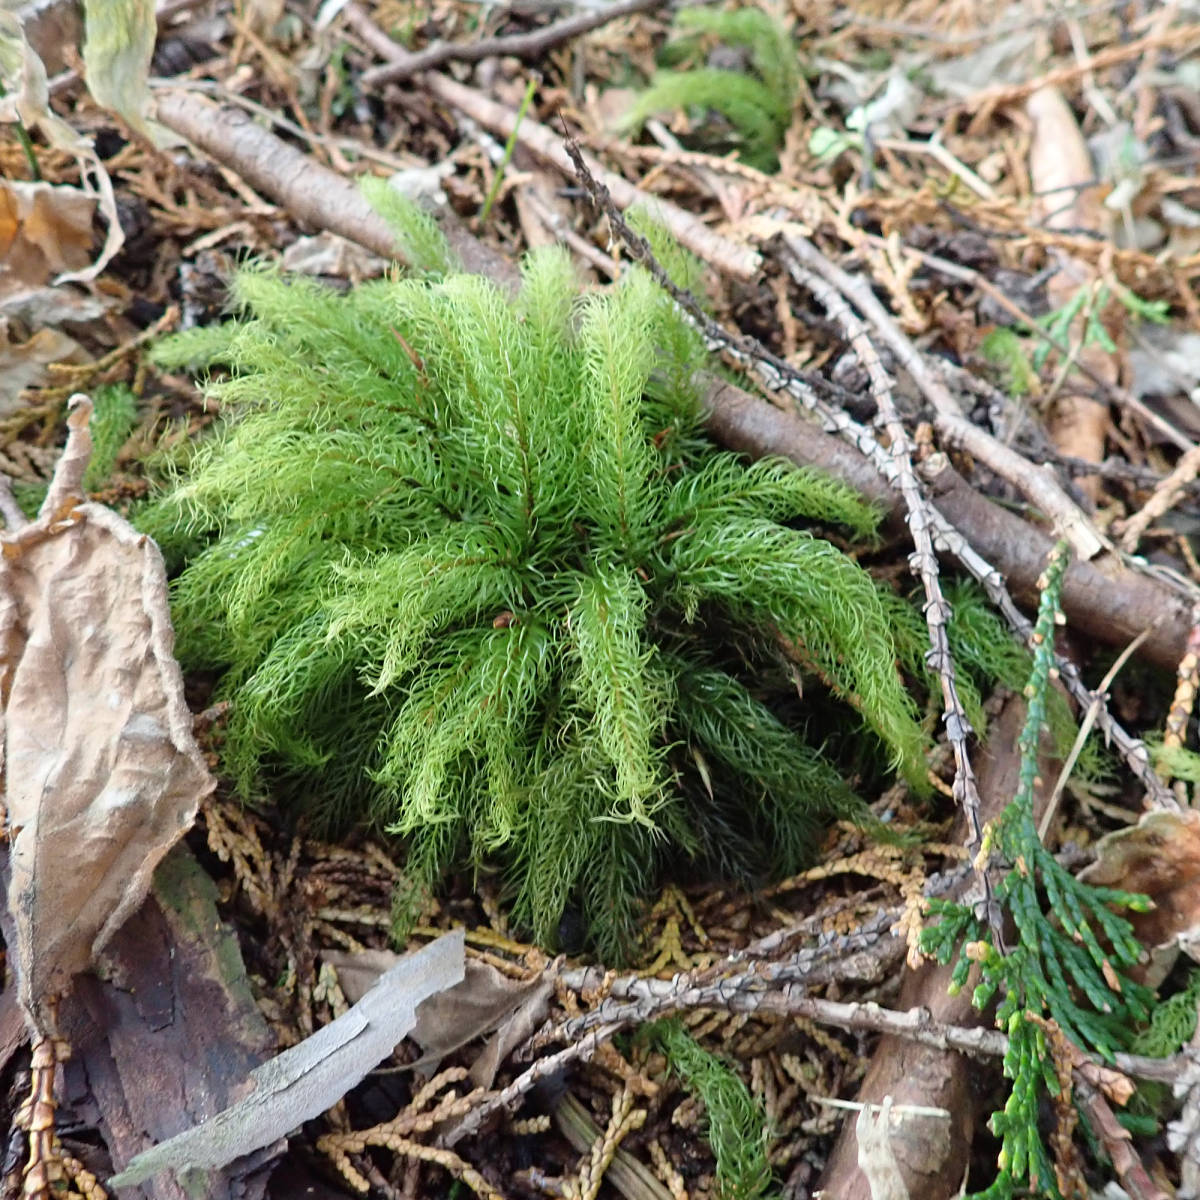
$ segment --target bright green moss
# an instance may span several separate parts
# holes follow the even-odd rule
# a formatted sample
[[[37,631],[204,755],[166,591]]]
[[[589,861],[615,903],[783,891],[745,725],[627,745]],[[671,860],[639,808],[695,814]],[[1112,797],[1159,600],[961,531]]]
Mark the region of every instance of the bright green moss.
[[[515,299],[480,277],[448,271],[449,252],[426,244],[422,256],[439,274],[374,282],[345,295],[254,267],[235,280],[236,320],[162,343],[155,358],[171,366],[225,364],[230,374],[211,386],[227,418],[140,522],[187,560],[172,593],[180,652],[187,664],[224,669],[223,693],[233,700],[226,763],[247,795],[267,785],[298,797],[330,824],[369,819],[408,839],[410,874],[427,887],[464,862],[501,866],[519,923],[551,942],[565,908],[578,902],[606,954],[629,947],[635,902],[665,855],[698,854],[731,869],[795,871],[812,852],[820,820],[857,804],[835,768],[780,720],[771,689],[757,683],[750,661],[779,660],[786,640],[911,781],[924,782],[924,739],[898,667],[886,596],[850,557],[797,524],[812,519],[870,538],[876,515],[839,483],[773,459],[750,464],[705,442],[689,380],[703,357],[695,338],[647,276],[635,271],[608,293],[581,294],[567,256],[553,249],[528,258]]]

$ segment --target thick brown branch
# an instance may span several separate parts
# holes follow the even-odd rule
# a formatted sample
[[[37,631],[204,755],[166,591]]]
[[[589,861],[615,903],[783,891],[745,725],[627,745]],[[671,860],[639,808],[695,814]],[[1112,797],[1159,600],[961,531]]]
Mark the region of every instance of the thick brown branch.
[[[1106,554],[1086,563],[1073,563],[1067,573],[1063,596],[1063,608],[1072,627],[1108,645],[1123,645],[1149,626],[1153,629],[1142,648],[1143,655],[1172,672],[1184,651],[1190,623],[1187,600],[1167,584],[1125,568]],[[801,465],[821,468],[846,481],[870,499],[885,506],[896,522],[903,520],[903,500],[866,457],[840,439],[821,431],[814,423],[780,409],[714,376],[706,380],[705,404],[709,431],[726,445],[755,457],[778,453]],[[999,569],[1017,598],[1034,605],[1037,599],[1037,581],[1054,538],[978,493],[947,462],[929,485],[937,508],[989,562]]]
[[[317,229],[333,231],[387,258],[401,260],[395,233],[366,201],[354,181],[337,174],[281,140],[242,110],[213,103],[193,91],[173,90],[157,95],[157,119],[220,163],[236,171],[251,187],[285,207],[298,220]],[[443,220],[443,231],[466,270],[488,276],[508,286],[517,280],[516,268],[500,254],[463,230],[456,220]]]

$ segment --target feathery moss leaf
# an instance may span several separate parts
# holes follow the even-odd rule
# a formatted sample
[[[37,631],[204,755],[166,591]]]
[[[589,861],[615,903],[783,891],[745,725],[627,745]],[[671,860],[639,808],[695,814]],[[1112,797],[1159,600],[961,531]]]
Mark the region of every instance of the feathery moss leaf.
[[[647,1039],[665,1055],[670,1070],[679,1076],[687,1090],[702,1102],[707,1118],[706,1131],[716,1162],[716,1195],[723,1200],[758,1200],[768,1194],[773,1182],[767,1151],[768,1132],[765,1112],[739,1076],[717,1056],[704,1049],[685,1029],[678,1019],[666,1019],[645,1027],[638,1036]]]
[[[499,865],[516,919],[550,943],[567,906],[580,905],[598,944],[613,957],[630,948],[638,899],[667,855],[730,860],[722,829],[745,825],[746,857],[797,870],[824,818],[855,807],[847,786],[732,668],[710,654],[710,621],[746,663],[786,644],[845,702],[845,720],[865,722],[886,754],[915,782],[924,781],[924,739],[898,666],[886,595],[852,559],[798,523],[817,520],[871,539],[879,515],[840,484],[775,460],[749,464],[706,443],[692,380],[703,361],[695,335],[647,276],[636,270],[610,291],[581,295],[567,256],[556,248],[528,257],[515,299],[481,278],[448,271],[428,229],[401,205],[391,215],[419,241],[435,273],[388,278],[342,294],[256,266],[241,271],[233,289],[234,320],[217,332],[182,335],[156,349],[157,361],[207,368],[225,420],[141,519],[186,561],[172,597],[184,663],[221,668],[232,707],[226,755],[245,794],[295,792],[329,822],[370,819],[408,839],[411,901],[455,865]],[[753,818],[730,822],[738,804]]]

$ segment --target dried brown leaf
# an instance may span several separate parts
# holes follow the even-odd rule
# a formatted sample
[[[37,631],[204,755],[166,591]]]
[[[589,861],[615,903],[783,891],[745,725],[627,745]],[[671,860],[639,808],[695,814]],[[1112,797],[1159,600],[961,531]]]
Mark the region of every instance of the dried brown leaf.
[[[0,248],[4,252],[0,264],[0,298],[45,284],[57,274],[87,266],[94,242],[92,223],[96,206],[95,198],[73,187],[15,181],[0,181]]]
[[[112,181],[92,142],[77,132],[50,108],[46,67],[27,39],[22,20],[16,13],[5,11],[0,5],[0,72],[7,82],[16,84],[0,100],[0,124],[21,121],[28,129],[38,129],[54,149],[70,153],[76,158],[82,178],[89,184],[108,226],[105,244],[98,259],[88,267],[58,276],[57,282],[86,281],[95,278],[124,244],[124,234],[118,215]]]
[[[104,506],[84,502],[80,483],[92,452],[88,429],[91,401],[74,396],[67,444],[37,520],[23,523],[9,495],[2,506],[10,526],[0,537],[0,758],[13,866],[7,901],[17,930],[16,961],[19,1000],[36,1027],[44,1026],[44,1005],[90,964],[111,935],[142,902],[158,862],[192,823],[200,798],[215,786],[194,741],[173,646],[163,562],[156,546]]]
[[[1094,885],[1113,887],[1148,895],[1155,906],[1147,913],[1128,913],[1139,941],[1152,951],[1177,942],[1194,945],[1200,941],[1200,811],[1155,810],[1144,814],[1137,825],[1108,834],[1097,845],[1097,861],[1081,873],[1081,878]]]

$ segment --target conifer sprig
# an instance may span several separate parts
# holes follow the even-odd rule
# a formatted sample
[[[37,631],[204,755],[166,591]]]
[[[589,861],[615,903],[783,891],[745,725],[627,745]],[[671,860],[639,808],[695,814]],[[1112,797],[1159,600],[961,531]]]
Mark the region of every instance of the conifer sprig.
[[[501,866],[518,920],[549,943],[568,904],[579,904],[606,955],[629,948],[635,901],[664,855],[699,854],[741,870],[797,869],[809,852],[820,817],[855,806],[849,787],[773,710],[771,691],[745,669],[794,648],[913,781],[923,782],[925,741],[898,667],[889,599],[850,557],[796,523],[821,520],[870,537],[877,516],[842,485],[776,460],[749,465],[703,440],[697,399],[688,382],[703,358],[699,340],[640,269],[609,292],[581,295],[566,254],[544,250],[525,260],[520,293],[511,299],[482,278],[454,272],[423,218],[402,212],[432,273],[371,283],[344,295],[256,266],[234,281],[235,320],[160,344],[160,364],[226,367],[227,377],[210,385],[227,418],[141,523],[187,561],[174,586],[174,612],[184,661],[224,669],[223,690],[233,701],[227,744],[228,764],[247,795],[266,783],[295,792],[329,821],[372,819],[409,839],[409,875],[428,888],[458,863]]]
[[[992,1128],[1002,1144],[997,1180],[981,1195],[990,1198],[1012,1197],[1026,1184],[1040,1195],[1060,1197],[1054,1165],[1039,1127],[1041,1097],[1060,1094],[1061,1086],[1041,1022],[1048,1017],[1074,1043],[1107,1059],[1129,1043],[1134,1027],[1148,1017],[1150,993],[1128,976],[1141,951],[1130,924],[1116,909],[1145,911],[1146,897],[1083,883],[1070,874],[1041,843],[1034,816],[1040,738],[1047,721],[1055,625],[1060,618],[1059,598],[1067,561],[1066,546],[1062,542],[1052,552],[1041,582],[1041,599],[1034,634],[1033,668],[1025,692],[1029,711],[1018,744],[1021,756],[1018,792],[990,832],[988,849],[1010,866],[995,895],[1015,924],[1019,943],[1009,950],[994,946],[990,929],[966,906],[943,901],[931,901],[930,911],[941,919],[923,932],[923,948],[946,964],[958,953],[951,988],[961,989],[975,964],[980,976],[971,999],[982,1010],[1000,993],[995,1022],[1010,1038],[1003,1071],[1013,1084],[1005,1109],[992,1115]]]

